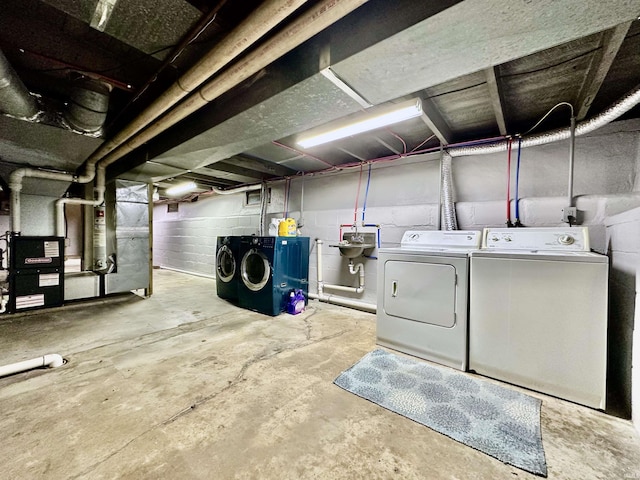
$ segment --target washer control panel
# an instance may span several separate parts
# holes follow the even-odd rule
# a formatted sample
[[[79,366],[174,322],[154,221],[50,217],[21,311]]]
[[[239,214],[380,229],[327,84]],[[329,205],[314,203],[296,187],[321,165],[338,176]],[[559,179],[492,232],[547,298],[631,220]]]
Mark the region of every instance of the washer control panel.
[[[590,251],[588,227],[572,227],[568,228],[560,227],[550,227],[548,228],[486,228],[483,233],[482,249],[486,249],[544,251],[554,250],[567,251]]]
[[[401,243],[402,247],[456,247],[473,249],[479,248],[481,239],[481,231],[453,231],[429,230],[427,231],[406,231],[403,236]]]

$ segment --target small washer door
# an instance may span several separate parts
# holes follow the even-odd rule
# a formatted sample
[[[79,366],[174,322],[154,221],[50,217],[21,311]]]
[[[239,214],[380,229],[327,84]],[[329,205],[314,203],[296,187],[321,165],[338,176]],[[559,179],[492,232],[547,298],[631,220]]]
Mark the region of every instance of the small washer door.
[[[268,282],[271,275],[271,267],[267,258],[264,253],[254,248],[248,251],[243,257],[241,264],[241,277],[245,286],[252,291],[257,292],[264,288]]]
[[[227,245],[223,245],[218,250],[216,257],[216,267],[218,278],[225,283],[229,283],[234,278],[236,270],[236,262],[231,250]]]

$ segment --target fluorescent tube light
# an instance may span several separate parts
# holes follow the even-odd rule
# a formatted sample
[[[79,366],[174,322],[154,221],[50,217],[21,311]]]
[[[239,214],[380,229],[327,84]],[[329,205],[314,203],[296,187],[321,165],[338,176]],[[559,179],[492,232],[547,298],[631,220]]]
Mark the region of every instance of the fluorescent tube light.
[[[187,193],[193,191],[197,189],[197,185],[193,182],[188,182],[186,183],[180,184],[170,188],[165,191],[166,195],[172,196]]]
[[[308,137],[298,140],[297,144],[304,148],[308,148],[386,126],[423,115],[421,99],[414,99],[402,103],[390,105],[376,110],[375,112],[368,112],[364,118],[326,130]]]

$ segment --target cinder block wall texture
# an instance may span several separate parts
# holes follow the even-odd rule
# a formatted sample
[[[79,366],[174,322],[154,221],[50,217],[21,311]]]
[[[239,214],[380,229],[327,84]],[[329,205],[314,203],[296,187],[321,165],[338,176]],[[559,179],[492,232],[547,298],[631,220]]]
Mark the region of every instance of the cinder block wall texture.
[[[574,190],[581,223],[590,227],[592,249],[605,254],[617,235],[627,235],[611,227],[607,238],[607,218],[640,206],[640,120],[614,123],[576,141]],[[167,213],[167,205],[157,205],[154,211],[154,264],[207,275],[215,276],[215,244],[217,236],[254,234],[258,232],[259,206],[246,206],[244,193],[238,195],[201,197],[197,202],[180,204],[178,213]],[[300,234],[325,241],[323,252],[323,276],[326,283],[356,286],[358,278],[348,273],[348,260],[339,255],[338,249],[328,246],[339,241],[340,224],[361,223],[368,178],[368,166],[330,174],[297,176],[291,181],[288,216],[296,218],[301,223]],[[407,229],[436,229],[439,186],[439,155],[423,155],[393,162],[373,164],[366,202],[365,223],[380,224],[382,246],[396,246]],[[506,218],[507,154],[500,154],[453,158],[453,183],[459,229],[479,229],[490,226],[504,226]],[[562,208],[567,206],[568,164],[568,141],[522,150],[519,192],[520,221],[526,226],[562,226]],[[620,254],[612,264],[612,292],[635,291],[636,276],[632,275],[616,275],[617,270],[637,272],[637,260]],[[340,294],[372,304],[376,303],[377,259],[375,249],[370,258],[358,258],[365,266],[365,292],[360,295]],[[272,194],[268,212],[269,219],[284,217],[284,182],[271,183]],[[627,302],[620,314],[624,318],[622,331],[633,330],[634,307],[629,311]],[[312,248],[310,263],[310,291],[316,290],[316,249]],[[512,197],[510,208],[514,218],[515,203]],[[630,379],[629,370],[620,375]],[[631,353],[624,351],[622,356],[628,359]],[[376,232],[372,227],[360,230]]]

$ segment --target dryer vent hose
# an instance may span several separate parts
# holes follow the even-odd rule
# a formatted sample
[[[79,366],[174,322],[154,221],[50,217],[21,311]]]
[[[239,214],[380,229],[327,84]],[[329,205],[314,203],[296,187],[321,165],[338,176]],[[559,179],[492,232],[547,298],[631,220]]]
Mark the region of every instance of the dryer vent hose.
[[[443,209],[442,213],[443,217],[443,223],[446,230],[458,230],[455,207],[453,196],[452,163],[452,158],[449,153],[445,152],[442,159],[442,176],[441,180],[442,188],[442,195]]]

